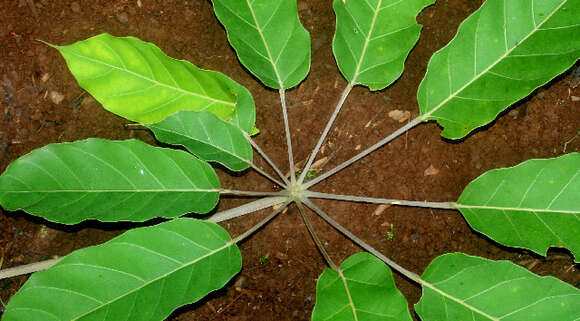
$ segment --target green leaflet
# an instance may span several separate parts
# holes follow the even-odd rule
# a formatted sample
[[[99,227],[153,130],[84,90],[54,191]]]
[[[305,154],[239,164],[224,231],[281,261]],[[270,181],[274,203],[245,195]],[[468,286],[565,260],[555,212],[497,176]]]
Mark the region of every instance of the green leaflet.
[[[453,253],[440,256],[431,262],[421,277],[437,290],[423,285],[423,296],[415,308],[422,321],[488,320],[517,321],[571,321],[580,319],[580,291],[572,286],[553,277],[541,277],[509,261],[493,261],[460,253]]]
[[[462,138],[474,129],[489,123],[504,109],[528,95],[535,89],[549,81],[571,66],[580,56],[580,0],[543,0],[539,1],[519,0],[488,0],[473,14],[462,23],[454,39],[445,47],[433,55],[429,63],[427,72],[419,88],[418,97],[420,112],[426,120],[436,120],[444,129],[441,136],[452,139]]]
[[[551,246],[569,248],[578,261],[580,253],[580,153],[572,153],[557,158],[528,160],[514,167],[488,171],[470,183],[465,189],[457,202],[457,207],[474,229],[505,245],[529,249],[544,256]]]
[[[163,320],[177,307],[197,301],[210,292],[224,286],[241,268],[241,255],[237,246],[233,244],[227,232],[216,224],[198,220],[181,218],[150,227],[133,229],[101,245],[78,250],[65,257],[49,270],[35,273],[10,301],[1,321],[44,321],[93,320],[108,321],[131,320]]]
[[[391,84],[402,74],[405,60],[411,50],[419,38],[421,26],[416,23],[415,17],[423,8],[433,3],[436,0],[366,0],[352,1],[334,0],[334,10],[337,18],[335,35],[333,42],[333,51],[340,70],[344,77],[353,84],[362,84],[373,90],[383,89]]]
[[[0,203],[4,209],[12,211],[20,209],[54,222],[69,224],[74,224],[87,219],[96,219],[100,221],[143,221],[156,217],[176,217],[190,212],[207,213],[216,206],[219,196],[219,182],[217,176],[211,166],[183,151],[154,147],[136,140],[112,141],[92,138],[71,143],[51,144],[35,150],[11,163],[0,177]]]
[[[305,28],[301,25],[298,15],[296,0],[242,0],[238,1],[222,0],[212,0],[216,16],[226,29],[229,42],[235,50],[241,62],[246,68],[266,85],[272,88],[283,89],[294,87],[304,79],[309,72],[310,64],[310,37]]]
[[[374,256],[365,252],[352,255],[342,263],[339,271],[326,269],[317,281],[316,302],[311,320],[315,321],[322,320],[340,320],[377,321],[381,320],[388,321],[395,321],[412,320],[409,311],[407,303],[405,299],[395,286],[391,271],[384,263]]]
[[[157,139],[162,142],[175,145],[181,145],[187,148],[191,152],[206,161],[215,161],[220,163],[232,170],[236,171],[240,171],[248,168],[252,161],[252,147],[239,128],[221,120],[212,114],[207,112],[181,111],[166,118],[158,123],[147,125],[154,133]]]
[[[131,37],[115,37],[108,34],[103,34],[66,46],[52,46],[60,51],[80,86],[85,89],[92,95],[109,111],[130,120],[142,123],[158,122],[167,116],[181,110],[205,110],[213,113],[222,119],[234,123],[247,132],[252,132],[255,119],[255,109],[253,99],[246,89],[221,73],[199,69],[189,62],[168,57],[156,45]]]

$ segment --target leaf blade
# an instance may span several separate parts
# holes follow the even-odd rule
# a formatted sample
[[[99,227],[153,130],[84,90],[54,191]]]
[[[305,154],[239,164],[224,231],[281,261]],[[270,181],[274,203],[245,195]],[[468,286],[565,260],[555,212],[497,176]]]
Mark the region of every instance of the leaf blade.
[[[46,320],[46,315],[53,315],[58,320],[121,320],[128,319],[151,320],[163,320],[177,307],[197,301],[208,293],[221,287],[241,269],[241,254],[225,230],[215,224],[199,220],[181,218],[150,227],[134,229],[104,244],[76,251],[64,258],[49,270],[35,273],[9,302],[2,320]],[[163,295],[163,291],[171,291],[174,295]],[[195,271],[197,278],[191,278]]]
[[[54,46],[63,56],[80,86],[90,93],[109,111],[130,120],[142,123],[158,122],[167,116],[180,110],[206,110],[229,122],[235,117],[243,129],[250,132],[252,128],[255,115],[253,99],[247,90],[221,73],[201,69],[186,61],[174,59],[167,56],[155,45],[132,37],[115,37],[105,33],[65,46]],[[238,99],[242,100],[243,105],[237,106]],[[240,111],[245,114],[236,116]]]
[[[580,202],[577,197],[580,193],[580,153],[571,153],[557,158],[528,160],[513,167],[488,171],[473,181],[465,188],[457,202],[457,206],[472,228],[505,245],[526,248],[545,256],[550,247],[567,247],[577,259],[580,255],[580,236],[577,232],[580,228]]]
[[[212,114],[207,112],[181,111],[165,118],[161,122],[147,125],[153,132],[158,140],[165,143],[184,146],[191,152],[206,161],[215,161],[222,164],[228,168],[235,171],[240,171],[248,168],[253,160],[252,147],[239,128],[221,120]]]
[[[0,204],[7,210],[23,209],[29,213],[43,217],[54,222],[69,224],[75,224],[86,219],[95,219],[106,222],[123,220],[144,221],[154,217],[174,217],[191,212],[206,213],[216,205],[219,197],[219,182],[213,169],[206,163],[193,157],[186,152],[154,147],[136,140],[118,141],[110,141],[93,138],[71,143],[51,144],[31,152],[12,163],[0,177]]]
[[[476,128],[487,124],[497,117],[499,113],[512,104],[530,94],[533,90],[546,83],[573,65],[580,56],[580,41],[575,36],[580,30],[580,18],[572,13],[580,9],[579,1],[555,0],[525,2],[498,0],[491,0],[484,3],[481,8],[469,17],[461,24],[455,37],[448,45],[434,54],[429,63],[425,77],[419,86],[418,99],[421,114],[425,120],[436,120],[444,129],[441,136],[451,139],[460,139]],[[544,66],[530,70],[529,66]]]
[[[384,0],[362,1],[350,1],[334,0],[333,6],[336,16],[336,30],[333,40],[333,52],[341,73],[350,83],[364,85],[373,90],[381,90],[393,83],[402,74],[406,58],[419,38],[421,26],[416,23],[415,17],[423,8],[433,3],[435,0],[414,0],[410,1]]]
[[[236,1],[212,0],[216,16],[225,28],[229,42],[235,50],[242,64],[266,86],[278,89],[287,89],[295,86],[303,80],[309,72],[310,64],[310,38],[309,34],[299,21],[296,0],[278,0]]]
[[[553,277],[540,277],[519,266],[508,261],[493,261],[460,253],[443,254],[433,260],[421,276],[431,286],[423,286],[423,296],[414,308],[423,321],[440,320],[506,320],[510,321],[523,320],[531,320],[546,321],[555,320],[570,321],[580,317],[580,291],[572,286]]]
[[[393,321],[412,320],[405,299],[395,286],[390,269],[377,258],[365,252],[361,252],[353,255],[345,260],[338,271],[326,269],[317,281],[316,302],[312,316],[312,321],[325,320],[388,320]]]

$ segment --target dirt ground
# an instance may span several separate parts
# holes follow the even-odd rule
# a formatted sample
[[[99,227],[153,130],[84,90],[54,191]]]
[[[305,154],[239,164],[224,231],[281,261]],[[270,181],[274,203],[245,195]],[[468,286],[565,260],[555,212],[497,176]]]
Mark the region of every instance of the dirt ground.
[[[277,93],[262,86],[239,64],[222,28],[213,14],[210,2],[203,0],[165,2],[148,0],[84,1],[13,0],[4,2],[0,9],[0,171],[19,156],[48,143],[70,141],[92,137],[115,139],[137,138],[155,144],[147,131],[125,129],[126,121],[105,111],[79,87],[56,51],[36,41],[40,39],[56,44],[68,44],[104,32],[119,36],[131,35],[156,44],[170,56],[188,60],[200,67],[221,71],[248,88],[253,94],[257,107],[257,125],[262,132],[255,140],[285,172],[288,168],[281,113]],[[553,157],[580,149],[580,137],[574,138],[580,129],[579,102],[580,64],[506,111],[491,125],[479,130],[458,142],[445,141],[440,136],[440,128],[434,123],[422,124],[373,154],[315,187],[317,191],[414,200],[455,201],[468,182],[490,169],[511,166],[530,158]],[[242,271],[229,285],[195,304],[181,308],[171,315],[167,320],[309,320],[315,300],[315,280],[326,266],[295,209],[291,208],[241,245],[244,263]],[[373,246],[408,269],[421,273],[432,259],[443,253],[459,251],[492,259],[508,259],[540,275],[552,275],[575,286],[580,287],[579,267],[567,250],[551,250],[546,258],[524,251],[502,247],[470,229],[459,213],[454,211],[391,207],[374,216],[377,206],[325,201],[315,201],[324,210]],[[365,88],[354,88],[325,146],[323,156],[331,158],[325,168],[333,167],[402,125],[386,115],[393,110],[409,111],[412,117],[417,116],[416,89],[424,75],[429,57],[453,37],[460,22],[481,5],[481,0],[440,0],[417,17],[424,28],[419,42],[407,60],[404,76],[386,90],[371,93]],[[287,93],[296,162],[306,159],[346,83],[334,63],[331,46],[335,18],[328,0],[298,0],[300,17],[312,36],[312,67],[308,78],[297,88]],[[5,268],[61,256],[79,248],[104,242],[135,224],[104,224],[90,222],[71,227],[53,224],[20,212],[0,212],[0,261]],[[361,250],[312,214],[315,228],[336,263]],[[218,169],[223,188],[272,192],[275,186],[252,171],[233,176]],[[222,224],[234,237],[262,218],[265,212]],[[422,294],[419,287],[395,273],[396,283],[412,306]],[[22,285],[27,276],[0,281],[0,298],[5,304]],[[245,199],[222,198],[218,210],[241,204]],[[257,157],[256,163],[267,169],[266,163]],[[393,238],[386,237],[393,225]]]

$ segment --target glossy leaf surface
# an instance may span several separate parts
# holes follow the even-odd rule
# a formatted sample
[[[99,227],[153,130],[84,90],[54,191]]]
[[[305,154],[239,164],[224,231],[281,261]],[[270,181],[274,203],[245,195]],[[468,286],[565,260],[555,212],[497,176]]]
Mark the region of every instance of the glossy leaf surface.
[[[395,81],[403,71],[405,59],[419,38],[421,26],[416,23],[415,17],[426,6],[432,4],[435,0],[368,0],[352,1],[334,0],[334,9],[337,19],[333,47],[334,54],[341,72],[348,81],[354,84],[362,84],[373,90],[383,89]]]
[[[476,230],[505,245],[529,249],[544,256],[550,247],[565,247],[571,250],[577,261],[580,256],[580,153],[572,153],[557,158],[528,160],[514,167],[488,171],[470,183],[465,189],[457,202],[458,208],[472,227]]]
[[[241,256],[238,247],[232,243],[228,233],[216,224],[194,219],[177,219],[154,226],[134,229],[104,244],[76,251],[64,258],[48,270],[35,273],[10,301],[1,321],[40,321],[91,320],[108,321],[131,320],[163,320],[177,307],[197,301],[210,292],[224,286],[241,268]]]
[[[221,0],[212,0],[216,16],[226,29],[229,42],[235,50],[242,64],[268,87],[280,89],[287,89],[295,86],[305,78],[310,68],[310,36],[299,20],[296,0],[243,0],[239,1]]]
[[[100,221],[143,221],[156,217],[176,217],[190,212],[207,213],[215,206],[219,197],[219,182],[216,174],[211,166],[183,151],[154,147],[136,140],[114,141],[93,138],[72,143],[52,144],[35,150],[11,163],[0,177],[0,203],[4,209],[12,211],[20,209],[54,222],[69,224],[74,224],[87,219],[96,219]]]
[[[541,277],[509,261],[493,261],[460,253],[454,253],[440,256],[431,262],[421,277],[434,286],[438,291],[426,286],[423,287],[423,296],[415,308],[422,321],[454,321],[459,320],[500,321],[568,321],[577,320],[580,316],[580,291],[572,286],[553,277]]]
[[[185,146],[190,152],[207,161],[215,161],[220,163],[232,170],[238,171],[246,169],[252,161],[252,147],[239,128],[221,120],[212,114],[207,112],[181,111],[166,118],[158,123],[147,125],[154,133],[158,140],[165,143]]]
[[[108,34],[103,34],[66,46],[54,46],[64,57],[71,71],[81,86],[92,95],[109,111],[130,120],[142,123],[155,123],[169,115],[181,110],[205,110],[213,113],[222,119],[237,124],[248,133],[252,130],[255,119],[254,103],[249,91],[221,73],[200,69],[187,61],[174,59],[167,56],[155,45],[132,37],[115,37]]]
[[[418,99],[421,114],[428,120],[436,120],[444,129],[441,136],[452,139],[462,138],[474,129],[487,124],[495,119],[497,115],[507,107],[530,94],[533,90],[546,83],[573,65],[580,56],[580,0],[544,0],[540,1],[516,0],[488,0],[474,13],[461,24],[455,38],[446,46],[433,55],[429,63],[427,72],[419,88]]]
[[[362,252],[353,255],[343,262],[339,271],[326,269],[317,281],[316,304],[314,308],[312,317],[312,321],[326,320],[379,321],[377,320],[394,321],[412,320],[409,312],[407,303],[405,299],[395,286],[391,271],[383,262],[366,252]]]

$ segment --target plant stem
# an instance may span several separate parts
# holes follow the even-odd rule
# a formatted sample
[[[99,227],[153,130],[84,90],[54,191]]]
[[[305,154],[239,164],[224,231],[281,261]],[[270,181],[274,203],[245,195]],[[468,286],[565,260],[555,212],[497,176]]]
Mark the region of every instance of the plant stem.
[[[280,196],[285,195],[284,192],[264,192],[248,191],[238,190],[224,189],[220,189],[220,194],[230,195],[247,196]]]
[[[284,204],[275,210],[261,221],[248,230],[238,236],[231,241],[231,243],[237,243],[243,240],[265,225],[266,224],[276,216],[287,206],[292,202],[289,198]]]
[[[275,196],[271,197],[262,198],[252,202],[230,209],[219,212],[207,218],[207,222],[208,221],[216,223],[228,220],[251,213],[259,210],[277,205],[284,202],[288,200],[289,198],[285,196]]]
[[[283,114],[285,129],[286,138],[288,154],[290,170],[291,175],[290,180],[291,184],[294,184],[296,182],[294,165],[292,145],[291,139],[288,119],[286,102],[285,95],[285,91],[282,87],[279,91]]]
[[[310,198],[315,198],[330,199],[344,201],[349,201],[365,203],[398,205],[403,206],[421,207],[443,209],[457,209],[457,205],[453,202],[436,202],[418,201],[414,201],[391,199],[377,198],[335,194],[317,192],[309,191],[304,192],[305,197]]]
[[[236,238],[231,242],[236,243],[242,240],[263,226],[284,209],[291,201],[291,200],[286,197],[271,197],[261,199],[255,202],[248,203],[235,209],[239,209],[243,207],[252,207],[247,205],[253,205],[253,209],[251,212],[267,207],[279,204],[285,201],[284,205],[275,210],[275,211],[259,223]],[[0,280],[14,277],[39,271],[48,269],[63,258],[55,258],[57,259],[52,259],[19,266],[5,269],[0,269]],[[209,218],[207,221],[214,222],[222,221],[236,216],[226,218],[220,220],[216,220],[215,217],[222,213],[221,217],[229,215],[222,215],[228,211],[223,211]],[[237,216],[243,215],[242,213]]]
[[[243,131],[245,138],[249,141],[252,146],[266,161],[274,170],[278,175],[284,182],[284,184],[282,184],[278,182],[267,176],[270,180],[272,180],[282,187],[286,188],[289,183],[290,183],[288,180],[285,176],[275,164],[261,148],[254,141],[247,133]],[[251,166],[259,172],[263,172],[263,170],[257,168],[257,167]]]
[[[353,88],[353,84],[349,83],[344,90],[326,126],[310,156],[298,180],[298,184],[303,184],[304,180],[322,145],[336,118],[348,95]]]
[[[300,213],[307,228],[315,243],[323,257],[331,269],[338,271],[338,267],[336,265],[332,260],[330,256],[323,245],[313,227],[310,220],[306,214],[303,204],[298,200],[296,203]]]
[[[0,270],[0,280],[3,279],[14,277],[22,275],[36,272],[41,270],[45,270],[51,267],[58,262],[61,258],[52,259],[20,266]]]
[[[303,197],[302,202],[314,211],[322,218],[332,226],[340,232],[349,238],[354,242],[360,246],[365,250],[374,255],[383,261],[397,271],[411,280],[422,285],[427,282],[421,279],[419,275],[404,268],[388,258],[348,230],[338,223],[310,201],[309,199]]]
[[[419,116],[414,119],[408,123],[380,141],[371,146],[350,159],[335,167],[329,171],[322,174],[314,179],[304,183],[304,189],[307,189],[350,165],[391,141],[423,121],[424,117],[423,116]]]

